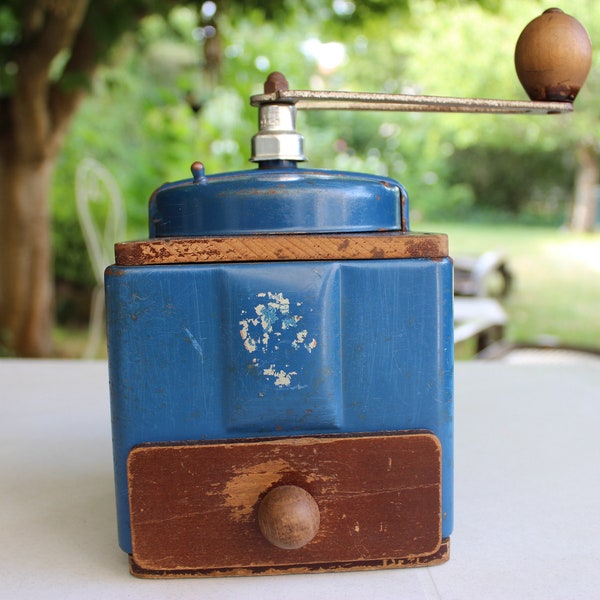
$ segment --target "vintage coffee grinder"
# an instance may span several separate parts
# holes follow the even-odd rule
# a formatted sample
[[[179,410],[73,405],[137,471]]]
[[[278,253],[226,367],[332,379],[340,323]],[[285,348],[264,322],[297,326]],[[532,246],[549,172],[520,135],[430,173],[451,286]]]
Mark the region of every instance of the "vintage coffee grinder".
[[[251,142],[256,170],[207,175],[201,162],[192,163],[192,179],[162,185],[150,199],[148,240],[116,244],[116,263],[106,270],[107,323],[116,486],[120,545],[129,555],[132,574],[147,577],[267,574],[432,565],[448,559],[453,507],[453,366],[452,265],[445,235],[410,232],[408,197],[400,182],[372,175],[299,168],[304,158],[303,139],[294,126],[297,109],[381,110],[554,113],[572,110],[573,86],[561,96],[533,102],[484,100],[340,92],[290,91],[282,74],[270,74],[263,94],[250,99],[259,111],[259,130]]]

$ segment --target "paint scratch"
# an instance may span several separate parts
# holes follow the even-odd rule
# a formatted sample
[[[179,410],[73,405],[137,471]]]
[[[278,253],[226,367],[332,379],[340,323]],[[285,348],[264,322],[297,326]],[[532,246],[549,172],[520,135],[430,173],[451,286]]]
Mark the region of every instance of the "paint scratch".
[[[204,356],[202,347],[200,343],[188,328],[183,328],[194,349],[198,354],[200,356],[201,362],[204,362]]]

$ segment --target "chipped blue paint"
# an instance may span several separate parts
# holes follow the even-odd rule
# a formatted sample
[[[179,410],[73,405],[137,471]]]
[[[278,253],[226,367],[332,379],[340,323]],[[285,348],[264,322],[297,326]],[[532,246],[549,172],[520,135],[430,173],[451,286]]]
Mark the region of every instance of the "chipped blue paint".
[[[288,361],[283,364],[279,358],[279,352],[282,347],[289,346],[297,351],[302,349],[311,353],[318,343],[314,337],[308,340],[308,330],[294,331],[303,318],[301,314],[291,314],[289,299],[284,296],[282,292],[269,292],[258,292],[255,297],[261,300],[250,312],[255,316],[248,316],[247,309],[242,309],[241,314],[243,318],[239,321],[241,338],[243,346],[248,353],[262,353],[268,357],[253,358],[252,363],[263,375],[277,387],[290,387],[294,379],[295,389],[301,389],[308,386],[295,381],[299,373]],[[296,302],[296,310],[302,306],[302,302]]]

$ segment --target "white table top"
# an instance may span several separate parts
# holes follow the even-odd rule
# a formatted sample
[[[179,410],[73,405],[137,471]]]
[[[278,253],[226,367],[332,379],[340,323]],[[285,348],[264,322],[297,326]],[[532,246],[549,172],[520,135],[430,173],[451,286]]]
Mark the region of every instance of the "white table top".
[[[0,580],[4,597],[14,599],[60,598],[67,599],[225,598],[298,599],[314,598],[475,599],[600,599],[600,368],[588,364],[525,366],[478,362],[456,364],[456,415],[455,526],[449,563],[429,568],[311,575],[173,580],[140,580],[129,575],[126,555],[117,546],[113,490],[110,422],[106,362],[1,360],[0,359],[1,406],[0,435],[2,450],[0,461]]]

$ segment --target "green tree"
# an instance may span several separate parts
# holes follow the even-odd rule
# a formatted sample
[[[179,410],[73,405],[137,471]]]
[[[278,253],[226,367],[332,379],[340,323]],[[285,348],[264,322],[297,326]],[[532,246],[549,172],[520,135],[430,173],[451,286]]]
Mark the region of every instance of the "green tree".
[[[49,193],[53,170],[70,122],[85,94],[98,65],[105,57],[108,50],[125,31],[135,28],[141,18],[153,11],[165,11],[169,4],[150,0],[134,0],[130,2],[73,0],[50,2],[38,0],[6,0],[0,10],[2,71],[0,82],[0,332],[7,344],[20,356],[47,356],[51,351],[53,291],[51,275]]]

